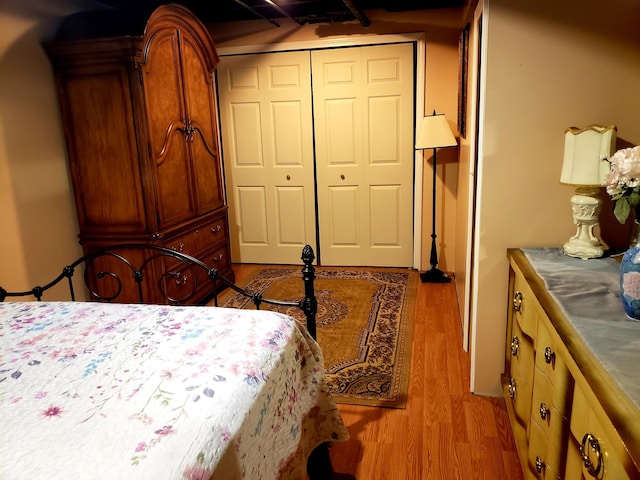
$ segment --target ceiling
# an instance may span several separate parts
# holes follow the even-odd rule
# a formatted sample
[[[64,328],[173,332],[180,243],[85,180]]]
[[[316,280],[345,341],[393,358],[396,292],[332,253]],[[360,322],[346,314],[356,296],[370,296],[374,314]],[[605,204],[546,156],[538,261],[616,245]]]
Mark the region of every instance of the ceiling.
[[[382,9],[391,12],[463,7],[466,0],[270,0],[175,0],[171,2],[164,0],[98,0],[106,6],[120,9],[150,11],[164,3],[180,3],[193,11],[203,22],[222,22],[265,19],[277,25],[279,19],[289,17],[301,24],[344,22],[358,20],[364,26],[370,25],[365,10]]]

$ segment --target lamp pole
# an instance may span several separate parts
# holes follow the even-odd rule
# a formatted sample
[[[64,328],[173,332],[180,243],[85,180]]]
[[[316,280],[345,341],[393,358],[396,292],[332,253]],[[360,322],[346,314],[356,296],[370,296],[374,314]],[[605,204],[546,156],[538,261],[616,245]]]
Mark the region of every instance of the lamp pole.
[[[423,283],[447,283],[452,279],[446,275],[447,274],[438,268],[438,260],[436,240],[436,190],[437,160],[436,155],[437,148],[433,147],[433,170],[432,193],[432,224],[430,260],[430,268],[419,275]]]

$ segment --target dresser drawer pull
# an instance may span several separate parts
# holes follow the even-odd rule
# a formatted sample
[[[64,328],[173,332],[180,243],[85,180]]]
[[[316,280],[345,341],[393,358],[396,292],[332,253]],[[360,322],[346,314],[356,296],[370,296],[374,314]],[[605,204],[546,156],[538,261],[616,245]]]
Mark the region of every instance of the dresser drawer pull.
[[[536,470],[538,473],[542,473],[545,467],[545,463],[544,462],[540,456],[536,456],[535,465]]]
[[[541,403],[540,406],[539,410],[540,418],[545,421],[550,414],[550,411],[548,407],[547,407],[545,403]]]
[[[210,228],[210,231],[214,234],[220,232],[222,230],[222,226],[219,224],[218,224],[215,226]]]
[[[555,359],[556,355],[551,348],[552,347],[547,346],[545,349],[544,354],[545,361],[547,364],[551,364]]]
[[[507,392],[510,398],[515,400],[516,396],[517,388],[517,384],[514,378],[510,377],[509,383],[507,387]]]
[[[517,336],[513,336],[511,342],[511,350],[512,356],[517,356],[519,352],[519,339]]]
[[[600,447],[599,442],[596,437],[589,433],[586,433],[583,438],[580,447],[580,454],[584,465],[590,475],[594,477],[597,477],[602,469],[604,459]],[[592,452],[596,462],[595,466],[591,458],[590,452]]]
[[[219,262],[220,261],[224,258],[224,254],[221,253],[213,257],[213,261],[215,262]]]
[[[522,307],[523,300],[523,296],[521,292],[517,291],[514,295],[513,302],[513,309],[517,312],[521,311]]]

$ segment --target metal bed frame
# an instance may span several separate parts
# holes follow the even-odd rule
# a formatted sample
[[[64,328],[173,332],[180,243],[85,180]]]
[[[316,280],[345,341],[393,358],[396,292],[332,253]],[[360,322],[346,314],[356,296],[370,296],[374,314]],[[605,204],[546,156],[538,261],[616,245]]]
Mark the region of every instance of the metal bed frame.
[[[303,247],[301,258],[303,263],[302,276],[304,287],[304,297],[297,302],[264,298],[261,293],[255,293],[245,290],[229,280],[216,269],[209,266],[197,258],[169,248],[145,244],[119,244],[110,246],[88,253],[63,268],[60,274],[53,280],[43,285],[36,286],[27,291],[11,292],[0,286],[0,302],[16,297],[33,296],[37,301],[41,301],[45,292],[66,280],[71,301],[76,301],[76,286],[74,286],[74,275],[79,267],[83,267],[83,285],[87,288],[91,301],[117,302],[122,293],[126,281],[133,279],[137,288],[137,303],[145,303],[143,283],[149,276],[150,272],[158,262],[172,260],[173,266],[168,270],[164,270],[157,282],[157,287],[164,302],[171,305],[192,304],[199,286],[197,271],[206,273],[206,281],[211,283],[206,300],[198,303],[203,304],[212,301],[218,307],[218,294],[227,287],[251,299],[257,310],[264,304],[298,307],[305,314],[307,331],[316,339],[316,322],[317,302],[314,289],[315,270],[313,264],[315,257],[312,247],[308,245]],[[92,268],[98,259],[106,257],[123,267],[130,279],[122,278],[122,274],[111,270],[107,271],[98,267]],[[144,259],[141,263],[135,264],[124,256],[123,251],[142,251]],[[169,289],[171,285],[180,287],[182,294],[178,297],[174,296]],[[102,287],[108,279],[111,287],[107,293]],[[187,279],[192,279],[186,288]]]

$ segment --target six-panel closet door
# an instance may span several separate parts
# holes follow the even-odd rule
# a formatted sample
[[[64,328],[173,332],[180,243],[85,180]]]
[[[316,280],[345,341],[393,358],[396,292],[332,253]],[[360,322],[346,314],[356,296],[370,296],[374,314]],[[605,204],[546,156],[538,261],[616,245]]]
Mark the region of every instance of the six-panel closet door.
[[[222,136],[233,258],[234,263],[297,263],[301,246],[308,243],[320,251],[323,265],[411,266],[412,256],[413,189],[413,84],[413,44],[401,44],[222,57],[218,70]]]

